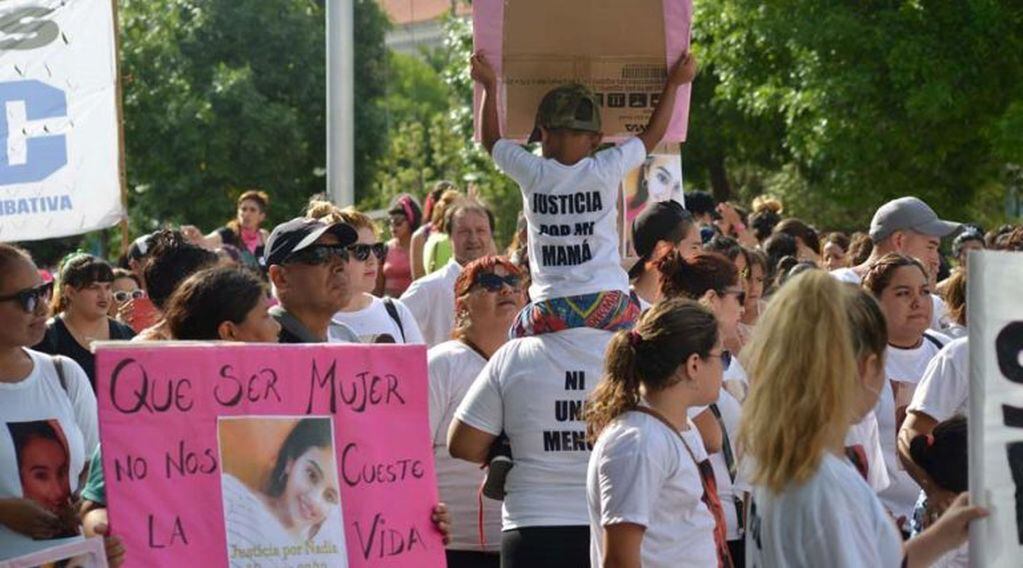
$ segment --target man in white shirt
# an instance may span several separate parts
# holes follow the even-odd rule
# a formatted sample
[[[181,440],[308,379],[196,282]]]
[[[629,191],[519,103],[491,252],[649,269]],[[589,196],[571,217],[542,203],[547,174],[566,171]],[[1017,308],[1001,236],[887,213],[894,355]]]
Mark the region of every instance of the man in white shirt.
[[[900,253],[917,259],[927,268],[932,290],[936,289],[936,282],[940,261],[939,247],[942,238],[950,235],[960,228],[960,224],[939,219],[935,212],[923,201],[915,197],[902,197],[882,205],[876,212],[871,222],[869,233],[874,246],[871,254],[866,261],[855,267],[837,269],[830,274],[842,281],[860,285],[868,270],[878,260],[889,253]],[[942,319],[947,313],[947,308],[939,296],[932,294],[933,311],[931,330],[942,331]]]
[[[482,205],[473,200],[465,200],[452,206],[448,214],[450,220],[447,224],[453,248],[453,258],[442,268],[412,283],[400,299],[414,316],[428,347],[432,347],[448,340],[454,327],[454,285],[463,265],[492,252],[492,230],[489,213]]]
[[[933,287],[940,262],[940,254],[939,250],[941,238],[948,236],[960,228],[960,224],[939,219],[937,215],[925,202],[915,197],[904,197],[884,203],[876,212],[871,222],[869,234],[874,247],[870,256],[866,261],[855,267],[835,270],[831,274],[840,280],[859,285],[869,269],[877,260],[890,253],[900,253],[917,259],[928,269]]]

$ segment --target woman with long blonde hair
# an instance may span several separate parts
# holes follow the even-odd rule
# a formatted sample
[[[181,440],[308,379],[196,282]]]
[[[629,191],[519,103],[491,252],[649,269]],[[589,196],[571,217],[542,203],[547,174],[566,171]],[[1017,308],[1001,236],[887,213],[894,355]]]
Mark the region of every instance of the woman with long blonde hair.
[[[903,544],[898,531],[877,496],[844,455],[844,441],[850,426],[863,418],[876,404],[885,379],[884,356],[888,338],[884,316],[876,301],[866,291],[841,283],[822,271],[809,271],[794,278],[779,290],[765,312],[748,348],[751,390],[744,407],[739,443],[751,465],[753,487],[747,547],[747,564],[759,566],[900,566],[926,566],[965,541],[969,522],[986,514],[981,508],[968,506],[963,494],[942,519],[918,537]]]

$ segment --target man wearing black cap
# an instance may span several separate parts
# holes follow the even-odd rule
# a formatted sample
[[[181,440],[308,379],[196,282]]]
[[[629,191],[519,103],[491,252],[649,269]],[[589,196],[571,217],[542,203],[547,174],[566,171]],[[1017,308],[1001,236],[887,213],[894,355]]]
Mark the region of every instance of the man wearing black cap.
[[[633,244],[639,259],[629,271],[629,277],[632,282],[632,287],[640,301],[641,307],[644,311],[660,299],[660,281],[656,266],[659,260],[672,250],[676,250],[684,257],[688,258],[702,251],[700,232],[691,214],[675,201],[649,203],[633,222],[632,229]]]
[[[326,342],[333,315],[350,301],[352,290],[347,272],[348,246],[355,243],[358,237],[356,231],[349,225],[342,223],[329,224],[313,219],[297,218],[277,226],[269,237],[265,247],[264,262],[280,304],[271,310],[271,315],[281,323],[280,343],[309,343]]]

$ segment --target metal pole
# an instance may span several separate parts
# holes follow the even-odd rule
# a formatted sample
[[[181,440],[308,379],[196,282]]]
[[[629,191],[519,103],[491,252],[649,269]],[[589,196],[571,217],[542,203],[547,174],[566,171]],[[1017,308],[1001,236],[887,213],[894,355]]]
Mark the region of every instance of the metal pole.
[[[354,29],[353,0],[326,0],[327,111],[326,116],[327,140],[327,190],[332,203],[342,207],[355,203],[354,181]]]

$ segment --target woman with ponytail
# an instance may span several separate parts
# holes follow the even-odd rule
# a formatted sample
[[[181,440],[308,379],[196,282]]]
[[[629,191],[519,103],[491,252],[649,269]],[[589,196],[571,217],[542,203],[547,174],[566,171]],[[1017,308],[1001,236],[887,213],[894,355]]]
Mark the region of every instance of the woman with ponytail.
[[[588,402],[586,413],[589,436],[595,443],[587,474],[587,500],[590,518],[591,566],[732,566],[725,541],[723,512],[716,493],[714,473],[695,427],[686,415],[689,407],[706,405],[717,399],[727,352],[723,352],[714,315],[695,302],[677,298],[660,302],[645,313],[634,330],[618,332],[608,346],[604,376]]]
[[[797,276],[777,292],[758,325],[748,349],[751,390],[746,402],[738,441],[751,467],[753,487],[747,543],[747,564],[758,566],[876,566],[880,567],[927,566],[965,541],[969,522],[986,514],[981,508],[969,507],[963,494],[945,515],[920,536],[903,543],[896,527],[872,489],[846,457],[844,444],[849,428],[873,410],[885,381],[884,360],[888,337],[884,314],[869,293],[842,283],[822,271],[810,271]]]
[[[717,481],[718,497],[724,507],[728,545],[738,566],[742,565],[745,527],[742,502],[735,487],[737,475],[737,449],[734,442],[742,412],[740,404],[749,388],[746,374],[739,362],[728,351],[729,339],[735,340],[738,335],[738,326],[744,310],[745,292],[741,284],[737,267],[727,256],[713,252],[704,252],[688,259],[676,254],[669,254],[660,263],[662,294],[666,297],[680,297],[697,301],[711,311],[716,318],[719,336],[729,356],[724,371],[724,386],[709,405],[691,409],[690,413],[704,440]]]

